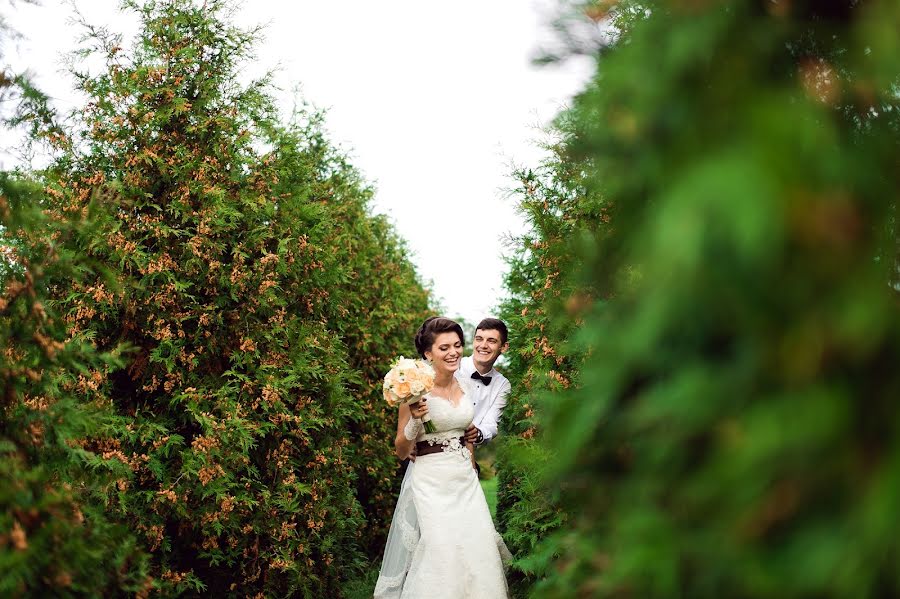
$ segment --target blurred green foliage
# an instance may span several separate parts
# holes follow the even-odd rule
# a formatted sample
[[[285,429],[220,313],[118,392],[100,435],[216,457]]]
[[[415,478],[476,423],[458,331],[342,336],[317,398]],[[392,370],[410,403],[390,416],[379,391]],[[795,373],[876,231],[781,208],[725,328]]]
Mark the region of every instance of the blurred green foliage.
[[[900,512],[900,298],[898,294],[898,220],[900,104],[900,5],[891,1],[829,2],[746,1],[593,3],[587,10],[596,19],[614,18],[620,29],[617,39],[599,49],[595,78],[558,122],[559,143],[545,167],[522,176],[521,205],[534,226],[512,261],[505,312],[514,324],[511,377],[520,381],[507,418],[499,509],[505,536],[519,556],[517,593],[540,597],[900,597],[900,543],[895,530]]]

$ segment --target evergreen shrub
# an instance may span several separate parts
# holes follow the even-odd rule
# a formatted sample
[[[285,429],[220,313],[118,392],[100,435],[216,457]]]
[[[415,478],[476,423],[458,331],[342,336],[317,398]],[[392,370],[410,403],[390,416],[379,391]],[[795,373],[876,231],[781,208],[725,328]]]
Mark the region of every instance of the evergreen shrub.
[[[83,451],[80,441],[88,436],[101,437],[112,416],[92,390],[97,376],[122,366],[116,348],[98,354],[86,339],[69,336],[66,325],[47,294],[48,281],[61,277],[79,279],[90,266],[64,249],[59,237],[90,234],[89,225],[75,220],[51,224],[40,211],[41,187],[32,182],[5,174],[0,175],[0,597],[63,597],[96,596],[126,592],[142,596],[150,587],[147,557],[129,528],[105,514],[104,489],[115,479],[127,481],[131,476],[114,457]],[[58,236],[46,236],[51,226]]]
[[[895,529],[899,508],[900,316],[898,301],[898,133],[900,129],[900,53],[897,48],[900,6],[889,1],[803,2],[668,2],[592,3],[590,14],[603,19],[611,9],[620,27],[618,37],[598,52],[596,76],[561,119],[562,142],[554,166],[577,195],[567,256],[547,290],[559,289],[561,301],[532,301],[527,294],[556,268],[542,265],[527,282],[511,277],[509,311],[543,309],[532,328],[548,332],[548,347],[580,358],[570,388],[523,396],[537,425],[537,455],[509,454],[514,472],[544,468],[540,498],[506,488],[506,537],[531,550],[518,561],[539,579],[529,590],[534,597],[900,597],[900,550]],[[554,512],[565,514],[555,532],[534,531],[524,514]],[[547,362],[531,367],[545,380],[559,370]],[[543,248],[544,234],[538,226],[532,245]],[[533,352],[527,334],[517,352]],[[610,223],[601,226],[604,206]]]
[[[242,31],[228,23],[230,3],[222,1],[122,2],[141,19],[141,30],[131,49],[106,30],[90,28],[85,55],[102,59],[102,70],[76,72],[79,90],[89,98],[66,133],[44,132],[57,157],[43,174],[47,212],[55,219],[90,216],[96,227],[90,236],[65,238],[66,250],[97,264],[106,274],[54,278],[47,286],[73,338],[88,339],[100,354],[126,346],[121,368],[93,369],[86,375],[95,402],[112,412],[101,435],[84,436],[78,449],[119,461],[116,478],[103,490],[109,516],[130,525],[149,554],[153,588],[165,595],[340,597],[342,582],[366,566],[381,546],[397,483],[391,442],[396,422],[378,401],[380,386],[373,384],[394,355],[410,351],[412,334],[429,306],[429,298],[390,225],[367,211],[372,191],[324,134],[320,115],[301,108],[286,125],[275,106],[267,79],[243,83],[240,68],[250,58],[257,31]],[[63,381],[60,388],[75,395],[81,389]]]

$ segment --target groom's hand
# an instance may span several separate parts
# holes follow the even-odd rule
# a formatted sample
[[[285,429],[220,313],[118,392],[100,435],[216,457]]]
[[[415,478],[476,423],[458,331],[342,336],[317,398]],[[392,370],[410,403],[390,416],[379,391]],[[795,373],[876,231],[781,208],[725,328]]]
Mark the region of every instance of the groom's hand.
[[[477,443],[479,439],[483,439],[483,436],[480,430],[473,425],[470,425],[466,430],[464,435],[466,443]]]

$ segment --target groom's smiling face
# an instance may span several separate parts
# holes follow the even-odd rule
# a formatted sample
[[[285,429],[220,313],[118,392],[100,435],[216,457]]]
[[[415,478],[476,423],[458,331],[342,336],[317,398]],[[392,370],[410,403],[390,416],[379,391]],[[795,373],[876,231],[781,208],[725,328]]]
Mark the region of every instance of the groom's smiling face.
[[[473,360],[477,366],[492,367],[494,363],[503,351],[507,349],[509,345],[502,341],[502,336],[500,331],[495,329],[477,329],[475,333],[473,347]]]

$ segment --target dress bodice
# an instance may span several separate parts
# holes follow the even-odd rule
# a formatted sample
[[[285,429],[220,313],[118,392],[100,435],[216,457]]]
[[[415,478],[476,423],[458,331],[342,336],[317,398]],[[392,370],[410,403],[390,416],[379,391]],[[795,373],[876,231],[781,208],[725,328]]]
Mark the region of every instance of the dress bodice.
[[[474,408],[469,398],[470,391],[465,383],[461,383],[463,394],[456,406],[447,399],[436,395],[426,394],[428,411],[437,432],[431,434],[425,433],[419,435],[418,440],[442,440],[452,437],[459,437],[463,435],[467,427],[471,424],[474,417]]]

